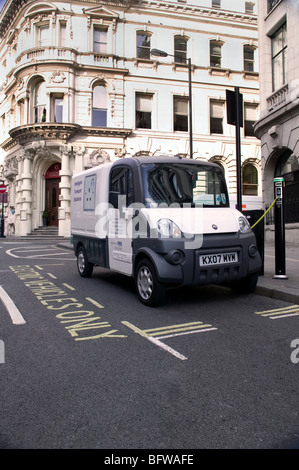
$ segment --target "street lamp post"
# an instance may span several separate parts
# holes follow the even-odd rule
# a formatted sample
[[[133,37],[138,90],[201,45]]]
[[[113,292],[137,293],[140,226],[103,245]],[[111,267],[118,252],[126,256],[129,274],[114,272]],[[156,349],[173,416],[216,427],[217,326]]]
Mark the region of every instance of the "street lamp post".
[[[192,76],[191,59],[187,57],[188,67],[188,71],[189,93],[189,138],[190,156],[191,160],[193,157],[193,140],[192,119]],[[165,57],[169,56],[173,57],[175,56],[164,51],[157,49],[151,49],[151,55],[158,57]]]
[[[2,192],[1,190],[2,198],[2,210],[0,220],[0,238],[5,238],[4,231],[4,193],[5,191],[4,188]],[[4,184],[4,180],[2,179],[0,179],[1,187],[5,188]]]

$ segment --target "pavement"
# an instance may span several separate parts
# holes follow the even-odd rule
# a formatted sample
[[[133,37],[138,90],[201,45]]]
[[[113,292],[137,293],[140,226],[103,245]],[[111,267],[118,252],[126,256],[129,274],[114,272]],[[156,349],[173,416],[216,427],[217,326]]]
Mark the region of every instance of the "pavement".
[[[275,269],[275,243],[266,241],[264,251],[264,275],[259,276],[258,283],[255,292],[258,294],[298,304],[299,306],[299,243],[294,244],[286,243],[285,250],[286,269],[285,270],[286,279],[274,278],[276,274]]]
[[[285,249],[286,269],[285,271],[286,279],[274,278],[277,273],[275,271],[275,243],[266,241],[264,248],[264,274],[259,276],[258,283],[254,293],[261,295],[294,303],[299,305],[299,244],[292,244],[286,243]],[[58,246],[72,250],[73,246],[67,241],[58,242]]]

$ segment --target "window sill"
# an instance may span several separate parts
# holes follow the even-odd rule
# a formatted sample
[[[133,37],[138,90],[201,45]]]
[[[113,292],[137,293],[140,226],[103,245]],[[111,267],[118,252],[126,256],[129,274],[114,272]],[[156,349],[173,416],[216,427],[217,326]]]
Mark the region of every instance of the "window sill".
[[[243,70],[242,75],[245,80],[258,80],[259,78],[259,73],[257,72],[244,71]]]
[[[157,68],[157,61],[155,60],[150,59],[136,58],[134,61],[134,66],[138,68],[138,67],[147,68]]]
[[[231,70],[229,69],[218,67],[209,67],[208,70],[210,75],[221,76],[229,77],[231,73]]]

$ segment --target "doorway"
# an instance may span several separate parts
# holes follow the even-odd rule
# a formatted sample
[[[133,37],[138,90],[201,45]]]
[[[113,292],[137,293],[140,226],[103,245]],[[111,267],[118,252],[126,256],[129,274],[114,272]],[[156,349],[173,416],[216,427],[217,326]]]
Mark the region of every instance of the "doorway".
[[[59,197],[59,185],[60,181],[59,172],[61,168],[60,163],[54,163],[47,171],[45,177],[46,184],[45,191],[45,207],[48,217],[48,225],[58,227],[58,219]]]

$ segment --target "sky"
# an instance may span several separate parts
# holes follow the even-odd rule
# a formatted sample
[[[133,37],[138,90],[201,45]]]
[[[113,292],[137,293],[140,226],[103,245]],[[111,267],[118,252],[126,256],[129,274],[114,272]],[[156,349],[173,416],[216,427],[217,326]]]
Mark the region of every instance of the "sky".
[[[0,10],[1,10],[6,0],[0,0]]]

